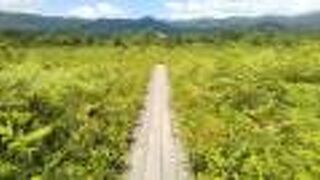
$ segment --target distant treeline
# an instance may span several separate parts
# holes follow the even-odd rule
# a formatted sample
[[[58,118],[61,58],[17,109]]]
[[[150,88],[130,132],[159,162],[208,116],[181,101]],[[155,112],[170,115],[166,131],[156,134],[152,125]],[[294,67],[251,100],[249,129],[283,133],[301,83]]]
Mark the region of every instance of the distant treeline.
[[[202,32],[197,33],[193,32],[185,33],[175,33],[169,34],[152,31],[136,33],[106,34],[100,34],[96,35],[77,32],[48,32],[28,31],[6,30],[4,31],[0,31],[0,45],[21,46],[41,46],[45,45],[50,46],[74,46],[91,45],[108,44],[118,46],[140,45],[157,44],[161,44],[169,46],[198,43],[223,43],[235,41],[243,41],[257,45],[272,44],[281,44],[290,45],[298,43],[304,40],[320,40],[320,32],[302,32],[274,31],[241,30],[218,30],[210,32]]]
[[[317,12],[290,17],[284,16],[241,17],[237,17],[222,19],[200,19],[175,21],[165,20],[160,20],[150,17],[143,17],[139,19],[102,19],[92,20],[56,17],[49,17],[33,14],[26,14],[8,13],[0,12],[0,42],[17,46],[56,45],[77,46],[82,45],[107,44],[113,44],[117,46],[125,46],[133,44],[150,44],[159,43],[170,46],[179,44],[202,43],[223,43],[231,41],[244,41],[258,45],[261,44],[276,44],[274,43],[292,44],[300,42],[307,39],[319,39],[320,35],[320,12]]]

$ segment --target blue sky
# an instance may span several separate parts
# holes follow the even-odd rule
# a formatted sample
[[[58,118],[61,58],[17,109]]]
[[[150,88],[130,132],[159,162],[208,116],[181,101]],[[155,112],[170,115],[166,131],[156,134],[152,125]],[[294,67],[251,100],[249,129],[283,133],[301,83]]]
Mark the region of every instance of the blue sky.
[[[306,13],[314,11],[320,11],[320,0],[234,0],[0,0],[0,10],[14,12],[39,13],[44,15],[48,15],[72,17],[77,17],[93,19],[100,18],[138,18],[144,16],[151,16],[159,18],[172,19],[213,18],[223,18],[233,16],[249,16],[272,15],[293,15]]]

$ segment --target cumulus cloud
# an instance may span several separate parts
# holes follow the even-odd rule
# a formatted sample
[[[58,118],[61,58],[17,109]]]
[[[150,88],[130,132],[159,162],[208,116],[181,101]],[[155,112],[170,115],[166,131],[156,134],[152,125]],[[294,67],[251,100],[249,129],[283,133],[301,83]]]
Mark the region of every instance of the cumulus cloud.
[[[299,14],[307,12],[320,10],[320,2],[317,0],[281,0],[283,1],[275,0],[186,0],[169,0],[171,1],[166,1],[165,5],[169,18],[176,19],[182,19],[201,18],[208,17],[223,18],[233,16],[256,16],[269,14],[274,15],[288,15]]]
[[[23,12],[35,12],[40,2],[40,0],[0,0],[0,10],[2,11],[6,11]]]
[[[89,4],[81,5],[70,10],[67,14],[67,16],[77,17],[82,18],[92,19],[103,18],[123,18],[127,17],[127,16],[126,12],[119,8],[113,5],[106,2],[98,2],[100,3],[92,4],[93,5]]]

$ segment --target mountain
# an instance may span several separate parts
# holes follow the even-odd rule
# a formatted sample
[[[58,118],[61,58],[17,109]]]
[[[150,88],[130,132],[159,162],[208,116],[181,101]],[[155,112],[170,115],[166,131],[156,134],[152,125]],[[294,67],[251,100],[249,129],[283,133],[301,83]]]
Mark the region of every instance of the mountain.
[[[68,19],[60,17],[46,17],[38,15],[27,14],[23,14],[5,13],[1,12],[3,13],[0,13],[0,30],[6,30],[27,31],[60,31],[64,30],[77,29],[87,22],[87,20],[75,19]]]
[[[155,31],[170,32],[171,27],[170,26],[170,25],[164,22],[156,20],[150,17],[146,17],[139,19],[135,20],[129,19],[102,19],[86,23],[80,28],[84,31],[93,34],[104,34],[123,33],[135,33],[143,31],[146,32]]]
[[[250,17],[233,17],[225,19],[201,19],[186,21],[178,21],[172,22],[176,28],[181,29],[197,32],[198,31],[203,31],[226,30],[257,30],[266,31],[270,30],[299,32],[300,31],[308,31],[312,30],[319,31],[320,29],[320,12],[318,13],[313,13],[296,16],[288,17],[290,16],[272,16]]]
[[[72,32],[76,31],[91,34],[102,34],[125,33],[133,33],[141,31],[163,31],[167,32],[170,28],[169,27],[170,25],[165,23],[161,21],[158,21],[150,17],[146,17],[139,19],[135,20],[131,19],[107,19],[89,20],[72,18],[54,17],[47,17],[38,15],[24,14],[4,13],[0,13],[0,31],[8,31],[12,30],[17,31],[25,31],[48,32]]]
[[[235,17],[224,19],[204,19],[173,21],[159,20],[149,17],[138,19],[107,19],[89,20],[72,18],[56,17],[47,17],[38,15],[11,13],[2,12],[0,15],[0,31],[18,31],[25,32],[29,31],[36,32],[79,32],[94,35],[106,35],[126,33],[134,33],[141,32],[158,31],[170,34],[171,33],[186,33],[190,32],[195,33],[199,32],[204,33],[222,30],[252,30],[250,29],[265,31],[311,31],[320,31],[320,13],[312,13],[293,17],[279,16],[267,16],[251,18],[247,17]]]

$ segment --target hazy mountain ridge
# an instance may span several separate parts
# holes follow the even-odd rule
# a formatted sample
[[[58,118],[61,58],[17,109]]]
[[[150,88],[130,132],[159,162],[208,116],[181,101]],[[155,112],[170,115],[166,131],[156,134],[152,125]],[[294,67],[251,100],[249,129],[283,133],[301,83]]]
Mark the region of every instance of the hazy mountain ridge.
[[[320,13],[312,13],[293,17],[277,16],[266,16],[253,18],[245,17],[234,17],[226,19],[204,19],[177,21],[156,20],[156,19],[149,17],[138,19],[107,19],[89,20],[72,18],[56,17],[48,17],[37,15],[24,14],[6,13],[2,12],[0,15],[0,31],[8,30],[23,31],[55,32],[64,31],[76,31],[91,34],[103,34],[126,33],[145,31],[159,31],[169,33],[198,32],[211,32],[217,30],[251,29],[266,30],[288,30],[292,31],[309,30],[320,30]]]
[[[224,30],[245,29],[254,29],[267,30],[271,28],[279,30],[311,30],[317,29],[315,30],[320,30],[320,13],[312,13],[296,16],[291,17],[283,16],[271,16],[249,17],[233,17],[225,19],[203,19],[184,21],[176,21],[175,23],[176,27],[183,29],[204,30],[214,30],[212,29],[220,30]]]

